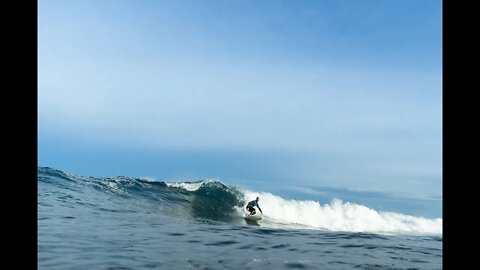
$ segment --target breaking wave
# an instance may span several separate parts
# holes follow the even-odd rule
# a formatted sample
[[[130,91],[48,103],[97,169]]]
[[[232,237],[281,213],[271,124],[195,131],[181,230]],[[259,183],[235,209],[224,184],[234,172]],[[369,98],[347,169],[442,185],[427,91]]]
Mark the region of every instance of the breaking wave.
[[[260,195],[260,202],[264,215],[261,225],[283,228],[300,228],[350,232],[424,234],[442,234],[442,218],[431,219],[392,212],[379,211],[362,205],[335,199],[328,204],[322,204],[318,202],[309,200],[294,200],[286,199],[268,192],[256,192],[239,187],[225,185],[219,181],[209,180],[190,182],[181,182],[155,181],[151,179],[124,177],[105,178],[78,176],[47,167],[38,167],[38,182],[65,188],[74,189],[81,194],[80,198],[88,197],[88,191],[115,194],[121,206],[123,200],[137,202],[142,211],[154,212],[160,215],[185,216],[218,222],[243,222],[244,207],[248,201]],[[159,208],[166,211],[158,211]]]

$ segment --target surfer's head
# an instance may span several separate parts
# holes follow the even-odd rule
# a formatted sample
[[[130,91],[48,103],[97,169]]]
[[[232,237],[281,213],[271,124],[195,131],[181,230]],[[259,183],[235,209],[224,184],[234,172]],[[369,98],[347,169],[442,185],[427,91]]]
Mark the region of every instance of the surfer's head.
[[[259,197],[256,197],[256,201],[258,202],[259,201]]]

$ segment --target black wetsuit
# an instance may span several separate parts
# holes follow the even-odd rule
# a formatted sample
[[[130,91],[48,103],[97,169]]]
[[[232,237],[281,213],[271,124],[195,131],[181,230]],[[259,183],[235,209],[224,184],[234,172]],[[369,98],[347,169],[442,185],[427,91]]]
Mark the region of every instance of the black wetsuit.
[[[252,200],[254,201],[250,201],[247,205],[246,208],[250,213],[250,215],[254,215],[256,212],[255,208],[253,207],[256,206],[257,206],[261,212],[262,212],[262,211],[258,204],[256,200]]]

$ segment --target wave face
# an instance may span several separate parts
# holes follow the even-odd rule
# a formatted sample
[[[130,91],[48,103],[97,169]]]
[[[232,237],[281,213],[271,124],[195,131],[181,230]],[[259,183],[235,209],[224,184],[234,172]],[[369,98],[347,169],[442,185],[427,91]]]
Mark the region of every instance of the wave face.
[[[39,185],[67,189],[73,194],[68,195],[75,199],[71,203],[81,204],[85,207],[100,209],[104,211],[128,211],[144,216],[159,215],[154,218],[190,218],[207,222],[219,222],[244,223],[243,216],[246,203],[260,195],[260,205],[264,213],[264,218],[261,223],[262,226],[281,228],[294,228],[317,229],[331,231],[378,233],[397,234],[442,234],[442,218],[430,219],[390,212],[380,212],[362,205],[346,202],[336,199],[329,204],[321,204],[315,201],[288,200],[267,192],[255,192],[239,187],[225,185],[219,181],[209,180],[193,182],[165,182],[148,179],[127,177],[106,178],[77,176],[47,167],[38,167],[38,174]],[[102,198],[113,202],[108,209],[101,205]]]

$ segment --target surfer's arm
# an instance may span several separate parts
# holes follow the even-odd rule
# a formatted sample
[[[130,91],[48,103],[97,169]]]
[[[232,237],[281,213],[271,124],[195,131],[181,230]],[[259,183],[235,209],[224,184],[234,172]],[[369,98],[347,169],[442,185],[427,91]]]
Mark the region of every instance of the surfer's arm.
[[[257,206],[261,213],[263,213],[263,212],[257,203]]]

